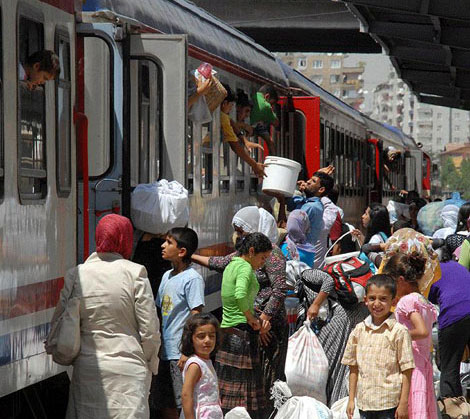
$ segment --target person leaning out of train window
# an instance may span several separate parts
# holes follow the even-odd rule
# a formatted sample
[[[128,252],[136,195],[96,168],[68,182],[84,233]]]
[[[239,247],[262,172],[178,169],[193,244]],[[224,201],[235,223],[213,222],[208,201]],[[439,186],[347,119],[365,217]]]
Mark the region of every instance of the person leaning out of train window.
[[[266,84],[262,86],[256,94],[252,97],[253,103],[253,107],[251,111],[250,120],[251,125],[255,126],[254,131],[254,135],[262,138],[268,146],[269,152],[271,154],[275,154],[275,145],[270,133],[270,125],[278,126],[279,122],[277,116],[273,110],[273,106],[278,102],[278,94],[274,87]]]
[[[391,190],[396,190],[396,187],[392,183],[389,176],[391,172],[398,172],[400,163],[401,152],[392,146],[388,147],[384,148],[382,155],[383,159],[383,165],[384,171],[383,175],[385,182],[389,185]]]
[[[220,120],[222,131],[223,141],[228,143],[232,150],[244,161],[251,167],[256,175],[261,178],[265,176],[264,169],[265,165],[257,162],[253,159],[251,157],[247,149],[239,141],[233,129],[229,114],[232,109],[236,99],[231,90],[230,86],[223,84],[228,94],[220,106]]]
[[[236,121],[230,120],[233,129],[242,144],[250,151],[256,148],[263,151],[262,145],[256,142],[249,141],[247,138],[253,136],[254,131],[252,126],[245,122],[250,116],[253,105],[248,96],[242,89],[238,89],[236,97]]]
[[[37,86],[44,85],[46,81],[55,80],[60,73],[60,62],[58,56],[53,51],[47,50],[40,50],[30,55],[24,64],[19,63],[19,74],[18,76],[20,81],[25,81],[29,90],[34,90]]]

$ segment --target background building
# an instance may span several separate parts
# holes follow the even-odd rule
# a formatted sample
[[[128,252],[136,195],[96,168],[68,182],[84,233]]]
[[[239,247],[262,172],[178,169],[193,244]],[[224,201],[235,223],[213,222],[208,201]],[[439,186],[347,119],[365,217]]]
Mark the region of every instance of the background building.
[[[326,53],[322,54],[304,53],[277,53],[278,57],[288,65],[296,69],[308,78],[326,90],[356,109],[359,109],[364,101],[363,84],[364,63],[360,63],[354,66],[349,66],[345,65],[345,60],[348,56],[340,53],[336,54]]]

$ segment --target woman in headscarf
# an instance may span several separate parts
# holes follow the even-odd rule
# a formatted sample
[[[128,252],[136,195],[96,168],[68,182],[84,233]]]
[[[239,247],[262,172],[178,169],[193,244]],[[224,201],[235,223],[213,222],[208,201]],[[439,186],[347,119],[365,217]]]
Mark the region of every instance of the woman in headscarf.
[[[262,208],[254,206],[249,206],[241,209],[234,216],[231,222],[239,240],[251,233],[257,232],[262,233],[269,238],[273,245],[272,253],[263,267],[255,272],[260,288],[254,303],[255,313],[261,321],[271,321],[271,331],[260,335],[260,356],[263,369],[263,378],[266,395],[270,395],[270,390],[274,382],[278,379],[285,381],[284,369],[287,350],[288,330],[287,320],[284,302],[288,287],[286,280],[286,261],[279,247],[275,245],[278,239],[276,221],[272,215]],[[192,261],[222,273],[227,266],[238,253],[234,252],[226,256],[215,256],[209,257],[197,255],[192,256]],[[273,409],[272,401],[267,398],[268,409]]]
[[[327,273],[319,269],[310,269],[302,272],[301,279],[297,285],[297,294],[300,301],[298,312],[297,328],[303,325],[306,318],[314,319],[318,316],[320,308],[326,300],[328,305],[328,314],[327,323],[316,320],[315,325],[317,334],[329,363],[329,371],[326,389],[327,403],[330,407],[337,401],[348,395],[348,386],[349,368],[340,363],[350,334],[356,325],[365,319],[369,313],[363,302],[359,302],[354,305],[346,307],[337,302],[334,298],[327,298],[335,296],[335,286],[334,279]],[[332,250],[332,256],[348,253],[356,250],[356,246],[350,235],[346,235],[336,243]],[[344,235],[350,229],[343,223],[341,235]]]
[[[148,399],[152,373],[158,373],[158,352],[160,345],[159,325],[150,285],[145,268],[128,260],[131,256],[133,229],[130,220],[120,215],[113,214],[102,217],[96,229],[96,252],[89,256],[85,263],[71,269],[66,276],[63,291],[54,316],[61,315],[67,298],[73,286],[73,296],[80,298],[80,351],[73,364],[73,373],[70,387],[67,419],[84,418],[95,419],[144,419],[149,417]]]
[[[310,228],[310,222],[307,213],[301,210],[294,210],[289,215],[287,222],[287,235],[285,241],[281,246],[281,250],[287,260],[297,260],[303,262],[312,268],[313,266],[315,255],[315,247],[307,241],[307,234]]]

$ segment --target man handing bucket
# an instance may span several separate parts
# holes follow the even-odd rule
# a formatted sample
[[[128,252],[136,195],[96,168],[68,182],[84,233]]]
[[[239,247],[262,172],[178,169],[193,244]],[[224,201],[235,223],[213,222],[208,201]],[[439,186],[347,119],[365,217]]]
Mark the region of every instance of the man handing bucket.
[[[287,210],[292,211],[296,209],[300,209],[306,212],[309,218],[310,224],[310,229],[307,235],[307,240],[313,245],[317,247],[326,246],[327,244],[318,243],[320,234],[325,227],[323,217],[324,207],[320,199],[328,194],[334,186],[334,180],[332,175],[335,169],[332,165],[315,172],[311,178],[306,181],[302,181],[298,183],[299,190],[306,196],[295,196],[287,198],[280,194],[270,191],[265,191],[265,193],[274,196],[278,199],[280,205],[279,214],[279,221],[286,221],[286,210],[285,206],[287,203]]]

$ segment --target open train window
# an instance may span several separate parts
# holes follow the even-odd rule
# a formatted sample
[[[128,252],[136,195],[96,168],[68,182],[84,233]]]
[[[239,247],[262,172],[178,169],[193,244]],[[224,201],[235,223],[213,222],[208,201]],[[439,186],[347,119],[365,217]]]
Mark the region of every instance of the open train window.
[[[4,195],[4,146],[3,123],[3,70],[3,60],[0,60],[0,203],[3,199]],[[2,29],[1,25],[2,17],[1,8],[0,10],[0,57],[3,57],[2,38]]]
[[[212,193],[213,183],[213,142],[212,138],[213,134],[213,126],[212,122],[201,125],[201,190],[202,194],[207,195]]]
[[[161,101],[160,69],[153,61],[147,60],[131,60],[130,66],[131,70],[131,126],[132,138],[136,140],[131,142],[131,186],[138,184],[153,182],[159,178],[160,170],[160,99]]]
[[[88,162],[89,176],[94,178],[104,175],[109,169],[111,165],[112,155],[112,127],[111,120],[112,98],[112,91],[111,87],[113,82],[112,78],[111,63],[112,55],[109,47],[106,41],[98,37],[88,36],[84,38],[85,59],[84,59],[85,113],[88,118],[88,137],[89,141],[88,148]]]
[[[46,107],[45,86],[38,86],[32,90],[28,87],[25,77],[25,64],[28,57],[33,53],[44,49],[44,29],[42,23],[21,16],[19,21],[18,64],[18,187],[21,204],[36,203],[45,199],[47,194],[46,127]]]
[[[68,196],[71,190],[71,93],[71,77],[70,54],[70,43],[67,35],[59,32],[56,36],[55,47],[56,52],[59,58],[61,71],[56,82],[56,173],[57,189],[58,195],[64,197]]]
[[[219,193],[228,193],[230,188],[230,178],[231,172],[230,167],[231,149],[229,143],[225,141],[223,136],[222,127],[220,127],[220,131],[219,138],[220,141],[219,146]]]

